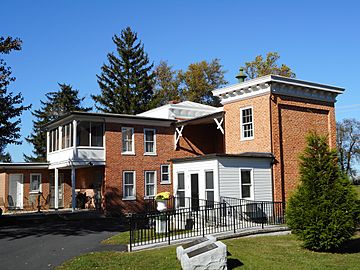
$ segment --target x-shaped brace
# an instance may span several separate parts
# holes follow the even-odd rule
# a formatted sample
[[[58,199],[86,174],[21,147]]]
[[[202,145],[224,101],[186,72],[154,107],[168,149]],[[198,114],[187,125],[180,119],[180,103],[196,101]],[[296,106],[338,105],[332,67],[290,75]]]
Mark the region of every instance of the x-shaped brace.
[[[182,138],[182,133],[184,126],[179,127],[181,128],[176,128],[175,131],[176,131],[175,134],[175,150],[180,139],[181,136]]]
[[[217,125],[217,129],[219,129],[220,130],[222,134],[224,134],[224,130],[222,126],[223,122],[223,118],[222,117],[220,121],[216,118],[214,118],[214,120]]]

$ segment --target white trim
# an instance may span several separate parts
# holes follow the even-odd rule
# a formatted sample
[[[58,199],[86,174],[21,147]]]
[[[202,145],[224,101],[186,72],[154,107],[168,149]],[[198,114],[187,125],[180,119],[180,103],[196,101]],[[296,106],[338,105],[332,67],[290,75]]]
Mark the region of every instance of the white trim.
[[[222,134],[224,134],[224,130],[222,126],[224,118],[222,117],[221,116],[220,121],[216,118],[214,118],[214,120],[217,125],[217,129],[218,129],[220,130]]]
[[[157,174],[156,170],[145,170],[144,173],[144,199],[150,199],[155,197],[157,193]],[[147,173],[154,173],[154,195],[152,196],[146,195],[146,189],[147,191],[146,187],[147,187],[146,179],[147,181],[146,176]]]
[[[37,192],[42,192],[42,174],[40,173],[31,173],[30,175],[30,179],[29,183],[30,183],[29,192],[30,194],[39,193]],[[33,176],[36,175],[40,176],[39,183],[39,189],[34,191],[31,190],[32,176]]]
[[[254,200],[254,179],[253,175],[254,171],[254,168],[244,167],[240,167],[239,170],[239,181],[240,193],[240,198],[245,199]],[[242,191],[242,186],[241,171],[243,170],[250,171],[250,198],[243,198]]]
[[[240,140],[242,141],[253,140],[255,138],[255,134],[254,117],[254,111],[253,106],[246,106],[248,107],[244,107],[240,108]],[[252,125],[252,136],[250,137],[244,137],[243,122],[243,111],[248,109],[251,109]]]
[[[160,184],[171,184],[171,168],[170,164],[161,164],[160,167]],[[164,167],[167,166],[168,168],[168,181],[163,181],[163,173],[162,168]]]
[[[122,178],[123,189],[123,193],[122,200],[136,200],[136,171],[132,170],[126,170],[122,172],[123,180]],[[133,192],[134,196],[125,196],[125,173],[133,173]]]
[[[156,133],[156,129],[154,128],[145,128],[143,129],[144,137],[144,155],[148,155],[152,156],[157,155],[157,146]],[[151,152],[146,152],[146,131],[152,131],[154,132],[153,143],[153,150],[155,151]]]
[[[179,181],[178,176],[179,174],[183,174],[184,178],[184,188],[179,190],[184,192],[184,206],[180,206],[176,205],[176,208],[185,208],[187,207],[186,202],[186,176],[185,171],[177,171],[176,174],[177,175],[173,177],[176,178],[176,184],[174,180],[174,194],[177,198],[179,196],[177,196],[179,189]]]
[[[132,127],[122,127],[121,130],[121,143],[122,141],[121,150],[121,154],[124,155],[135,155],[135,149],[134,132],[134,128]],[[132,141],[132,151],[123,151],[124,149],[124,131],[127,129],[131,129],[132,131],[132,135],[131,139]]]
[[[184,125],[180,127],[180,130],[179,127],[176,127],[175,130],[175,145],[174,149],[176,150],[178,142],[179,142],[180,138],[181,136],[182,138],[182,134],[184,127]]]
[[[215,199],[215,170],[213,169],[205,169],[204,172],[204,188],[205,192],[204,197],[206,201],[207,199],[207,191],[212,191],[213,193],[213,201],[217,201]],[[213,178],[212,176],[213,184],[213,188],[211,189],[207,189],[206,186],[206,173],[209,173],[207,172],[212,172]]]

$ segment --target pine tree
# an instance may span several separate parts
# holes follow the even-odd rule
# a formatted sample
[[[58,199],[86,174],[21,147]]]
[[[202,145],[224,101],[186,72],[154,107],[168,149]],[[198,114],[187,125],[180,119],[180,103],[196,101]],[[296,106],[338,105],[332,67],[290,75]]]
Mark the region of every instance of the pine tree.
[[[314,250],[331,250],[339,247],[352,236],[355,230],[359,212],[359,205],[356,200],[356,196],[352,186],[346,176],[341,173],[338,164],[336,150],[330,150],[327,141],[327,137],[317,135],[313,133],[307,137],[308,145],[301,157],[300,174],[300,184],[298,188],[288,201],[287,212],[287,223],[294,234],[298,235],[300,239],[304,241],[304,247]]]
[[[78,98],[79,92],[80,91],[73,89],[71,85],[63,84],[59,84],[60,90],[56,92],[50,92],[46,94],[46,100],[41,102],[41,108],[34,111],[32,114],[36,119],[33,123],[33,132],[30,136],[26,138],[26,141],[33,144],[34,148],[33,152],[34,156],[30,156],[24,155],[25,160],[29,162],[34,161],[46,161],[46,133],[43,129],[43,126],[51,121],[55,120],[59,117],[67,113],[74,111],[88,111],[92,108],[82,107],[81,104],[85,98]]]
[[[153,97],[154,73],[152,72],[153,64],[149,64],[149,60],[148,56],[144,51],[144,47],[140,41],[138,41],[137,33],[133,32],[130,27],[121,31],[121,36],[114,35],[113,40],[116,46],[117,55],[110,53],[107,56],[109,64],[103,64],[101,75],[97,75],[99,86],[101,90],[101,95],[92,95],[96,108],[104,112],[116,113],[135,114],[151,109],[151,101]]]
[[[5,149],[8,144],[21,144],[20,137],[20,127],[21,121],[20,117],[23,111],[27,110],[31,107],[22,105],[23,101],[23,97],[21,93],[15,94],[12,92],[8,92],[8,87],[11,82],[15,81],[15,77],[10,76],[12,75],[11,68],[7,66],[4,59],[0,58],[0,161],[4,161],[8,162],[12,160],[9,153],[5,153]],[[0,35],[0,54],[7,54],[14,50],[21,50],[21,39],[14,39],[10,37],[5,38]]]

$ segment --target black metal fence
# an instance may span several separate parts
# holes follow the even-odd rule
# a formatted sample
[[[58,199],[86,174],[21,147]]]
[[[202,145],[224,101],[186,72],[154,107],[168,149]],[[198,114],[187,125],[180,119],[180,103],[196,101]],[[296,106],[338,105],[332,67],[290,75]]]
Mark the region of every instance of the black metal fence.
[[[231,232],[235,233],[240,230],[248,228],[263,228],[269,225],[279,225],[285,223],[284,208],[285,204],[283,202],[247,201],[249,200],[229,201],[233,198],[222,198],[222,202],[218,202],[200,201],[193,205],[193,199],[187,198],[189,204],[184,208],[177,207],[180,199],[183,200],[185,198],[174,198],[173,203],[173,207],[163,212],[155,212],[140,214],[133,214],[129,217],[130,227],[130,252],[133,247],[166,242],[169,244],[175,240],[224,232]],[[182,200],[181,204],[184,205]]]

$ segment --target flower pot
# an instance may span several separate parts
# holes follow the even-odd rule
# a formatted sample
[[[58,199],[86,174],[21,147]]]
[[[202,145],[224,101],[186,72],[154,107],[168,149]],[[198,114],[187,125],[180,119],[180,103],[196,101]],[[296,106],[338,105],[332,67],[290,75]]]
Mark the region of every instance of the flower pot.
[[[167,208],[166,204],[166,200],[158,200],[157,203],[157,210],[161,212],[166,210]]]

